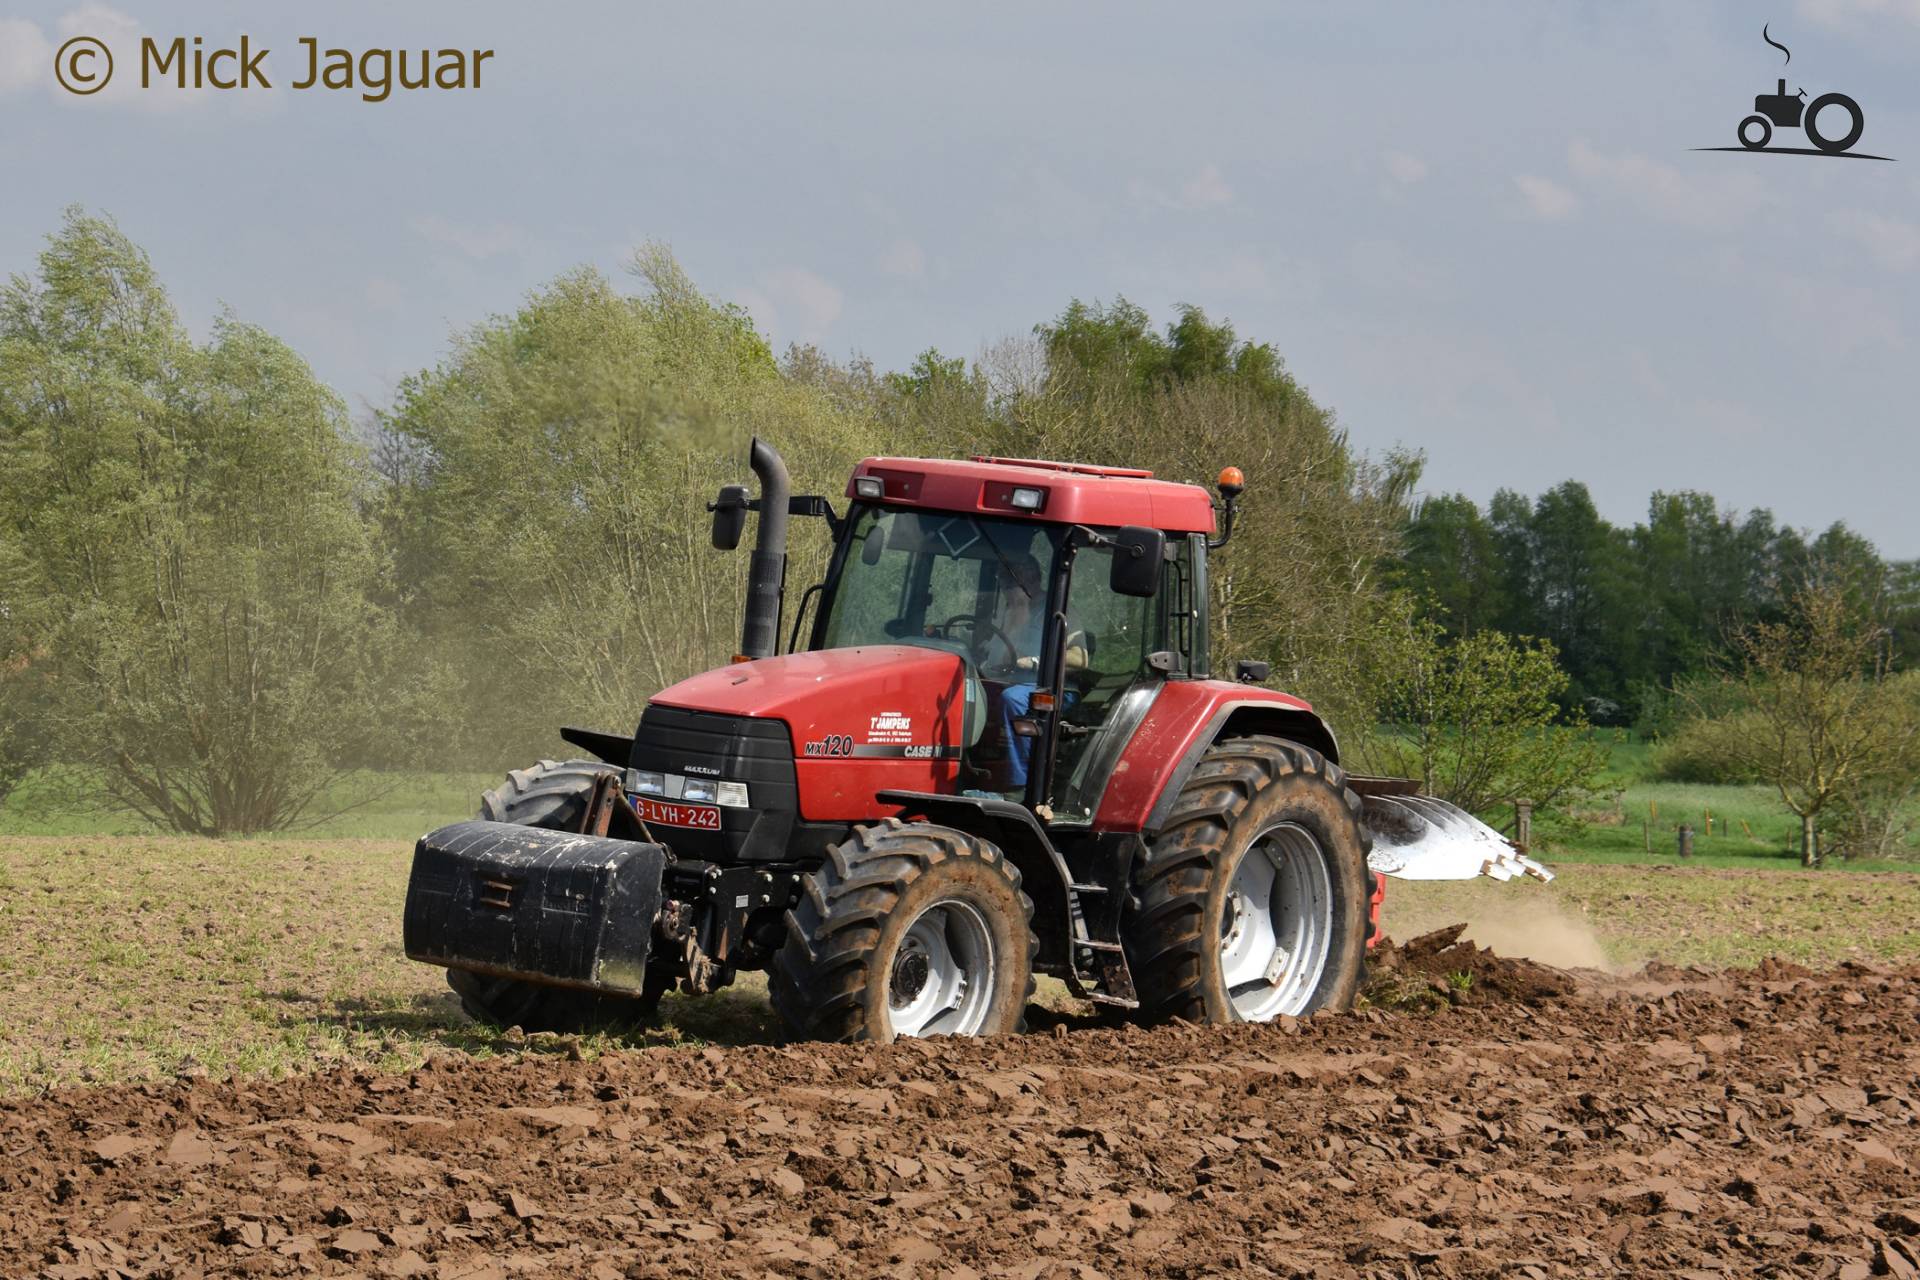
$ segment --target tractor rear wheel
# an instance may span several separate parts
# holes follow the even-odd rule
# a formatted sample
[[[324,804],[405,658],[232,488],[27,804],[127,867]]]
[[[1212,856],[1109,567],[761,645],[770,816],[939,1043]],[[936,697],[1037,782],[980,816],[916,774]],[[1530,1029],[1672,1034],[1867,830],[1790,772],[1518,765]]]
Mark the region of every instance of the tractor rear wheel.
[[[1134,874],[1134,893],[1122,929],[1144,1021],[1254,1022],[1351,1006],[1361,977],[1371,882],[1365,866],[1369,843],[1358,796],[1346,786],[1344,772],[1311,748],[1275,737],[1248,736],[1220,740],[1202,756],[1176,798],[1170,817]]]
[[[546,1031],[568,1033],[631,1028],[654,1016],[665,985],[633,998],[535,983],[450,967],[446,978],[468,1015],[477,1021],[503,1027],[518,1026],[528,1032]],[[503,784],[482,794],[479,818],[551,830],[579,831],[598,778],[617,769],[592,760],[555,761],[543,760],[530,768],[511,771]]]
[[[803,897],[786,915],[787,941],[773,959],[769,984],[771,1002],[792,1036],[799,1039],[888,1042],[900,1036],[987,1035],[1020,1030],[1033,989],[1032,903],[1022,891],[1020,874],[995,845],[950,828],[891,820],[858,828],[847,841],[829,849],[825,863],[805,879]]]

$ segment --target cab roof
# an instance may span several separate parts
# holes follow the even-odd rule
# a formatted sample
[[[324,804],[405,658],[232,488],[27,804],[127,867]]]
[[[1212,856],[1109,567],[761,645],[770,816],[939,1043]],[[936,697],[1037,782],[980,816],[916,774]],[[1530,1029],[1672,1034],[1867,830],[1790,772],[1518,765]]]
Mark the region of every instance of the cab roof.
[[[988,513],[1054,523],[1100,526],[1143,525],[1170,532],[1215,532],[1213,497],[1200,486],[1155,479],[1151,471],[1047,461],[977,456],[964,461],[870,456],[856,466],[845,493],[858,498],[854,482],[863,477],[878,477],[884,484],[884,499],[888,504],[938,510]],[[1043,496],[1038,510],[1019,509],[1013,505],[1013,489],[1041,489]]]

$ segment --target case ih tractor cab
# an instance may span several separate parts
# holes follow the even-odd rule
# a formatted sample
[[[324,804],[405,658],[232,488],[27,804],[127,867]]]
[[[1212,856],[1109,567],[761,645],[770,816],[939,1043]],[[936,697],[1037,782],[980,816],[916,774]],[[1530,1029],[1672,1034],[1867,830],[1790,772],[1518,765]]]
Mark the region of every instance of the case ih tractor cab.
[[[660,692],[630,737],[566,728],[561,736],[595,757],[520,769],[482,799],[480,819],[440,828],[418,841],[405,910],[406,953],[441,966],[473,1016],[534,1031],[617,1024],[648,1015],[664,991],[710,992],[744,968],[768,970],[771,1002],[793,1035],[834,1041],[1017,1030],[1038,972],[1059,976],[1075,994],[1152,1020],[1251,1021],[1345,1006],[1353,999],[1387,875],[1435,879],[1545,872],[1472,817],[1399,781],[1346,775],[1333,734],[1304,701],[1260,687],[1266,664],[1238,662],[1231,679],[1215,678],[1208,643],[1208,556],[1231,536],[1241,475],[1221,474],[1219,514],[1208,491],[1139,471],[1008,459],[867,459],[852,474],[844,516],[821,497],[792,496],[780,455],[756,439],[750,454],[760,493],[728,485],[712,506],[715,547],[736,548],[749,511],[758,513],[739,658]],[[826,576],[801,596],[785,654],[778,654],[789,516],[825,519],[835,538]]]

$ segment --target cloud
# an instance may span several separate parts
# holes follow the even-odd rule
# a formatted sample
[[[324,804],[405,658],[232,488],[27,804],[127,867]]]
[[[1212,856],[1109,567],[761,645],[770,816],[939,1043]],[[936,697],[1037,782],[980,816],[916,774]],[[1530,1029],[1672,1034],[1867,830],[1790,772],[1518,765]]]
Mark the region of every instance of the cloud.
[[[924,278],[926,267],[925,254],[919,245],[910,239],[902,238],[896,240],[881,253],[878,259],[878,267],[887,275],[905,279],[918,280]]]
[[[1216,166],[1208,162],[1200,172],[1183,184],[1179,197],[1180,208],[1196,209],[1225,204],[1231,201],[1233,193]]]
[[[0,93],[19,92],[46,85],[52,78],[52,61],[54,49],[37,24],[28,19],[0,19]]]
[[[409,220],[408,228],[430,241],[448,247],[477,260],[482,260],[521,248],[526,240],[520,229],[506,224],[495,223],[484,226],[473,226],[453,222],[439,215],[418,215]]]
[[[747,308],[762,333],[805,344],[820,344],[842,312],[844,297],[841,290],[823,277],[803,268],[790,266],[777,269],[762,276],[753,287],[738,291],[734,298]]]
[[[1882,267],[1896,271],[1909,271],[1920,265],[1920,225],[1891,217],[1863,212],[1841,212],[1832,215],[1830,222],[1837,231],[1861,244]]]
[[[1188,212],[1224,205],[1231,202],[1234,193],[1216,164],[1208,162],[1195,174],[1182,183],[1176,192],[1169,193],[1151,183],[1136,178],[1130,185],[1130,191],[1135,201]]]
[[[1577,178],[1620,196],[1660,220],[1702,229],[1723,229],[1742,221],[1765,200],[1765,190],[1752,175],[1708,171],[1684,171],[1631,152],[1604,153],[1577,139],[1569,147],[1569,167]]]
[[[1425,161],[1413,155],[1399,151],[1389,151],[1384,154],[1383,163],[1389,175],[1396,181],[1404,185],[1416,184],[1428,176],[1430,169]]]
[[[1565,187],[1547,178],[1530,175],[1516,175],[1514,181],[1532,215],[1543,220],[1559,220],[1568,217],[1577,209],[1578,201],[1574,194]]]

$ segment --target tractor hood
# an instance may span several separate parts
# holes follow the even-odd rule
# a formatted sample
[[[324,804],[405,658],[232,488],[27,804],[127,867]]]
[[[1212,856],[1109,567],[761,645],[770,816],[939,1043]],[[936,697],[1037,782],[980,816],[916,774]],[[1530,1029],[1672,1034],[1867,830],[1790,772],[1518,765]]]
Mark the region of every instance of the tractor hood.
[[[952,651],[915,645],[881,645],[797,653],[736,664],[706,672],[665,689],[651,701],[656,704],[697,711],[784,721],[791,734],[795,756],[808,761],[850,757],[930,761],[956,761],[966,740],[968,683],[963,660]]]

